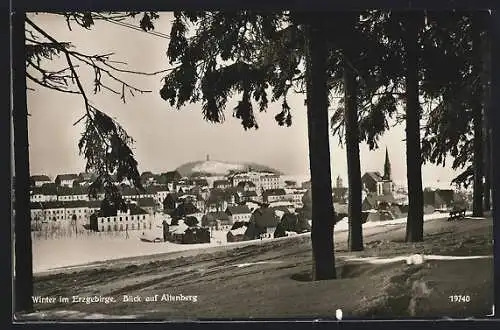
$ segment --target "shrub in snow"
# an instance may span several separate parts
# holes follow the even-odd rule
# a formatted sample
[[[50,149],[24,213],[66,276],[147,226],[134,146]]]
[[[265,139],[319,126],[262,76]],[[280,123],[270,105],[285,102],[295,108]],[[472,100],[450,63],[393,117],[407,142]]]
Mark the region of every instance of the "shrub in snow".
[[[420,254],[416,254],[409,256],[406,260],[407,265],[419,265],[424,263],[424,256]]]

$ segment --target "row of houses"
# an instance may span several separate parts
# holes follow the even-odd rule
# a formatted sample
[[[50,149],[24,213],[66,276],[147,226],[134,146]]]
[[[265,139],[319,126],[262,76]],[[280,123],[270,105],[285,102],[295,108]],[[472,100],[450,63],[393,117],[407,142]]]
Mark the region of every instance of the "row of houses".
[[[89,186],[75,186],[71,187],[63,186],[59,186],[54,183],[48,183],[31,189],[30,201],[35,202],[71,201],[81,201],[100,200],[104,199],[104,193],[101,192],[96,194],[95,198],[89,197]],[[169,192],[170,191],[167,186],[158,186],[146,187],[144,192],[124,185],[120,189],[122,196],[126,199],[132,200],[149,198],[154,200],[160,206]]]
[[[45,184],[49,183],[53,183],[59,186],[72,187],[77,185],[82,186],[89,186],[96,178],[96,174],[83,172],[78,174],[58,174],[53,181],[48,175],[34,175],[30,177],[32,187],[40,187]],[[172,171],[156,175],[150,172],[143,172],[141,175],[141,180],[144,185],[166,185],[169,183],[177,182],[182,179],[181,175],[176,171]]]
[[[101,201],[91,201],[77,200],[75,201],[59,201],[37,202],[32,202],[30,206],[31,219],[32,223],[54,221],[63,221],[76,220],[83,223],[89,223],[91,215],[98,213],[101,209]],[[154,203],[152,199],[139,199],[134,203],[130,204],[135,205],[145,212],[150,215],[154,214]]]
[[[284,183],[281,179],[280,175],[268,172],[260,172],[251,170],[241,173],[236,173],[216,179],[211,186],[206,176],[199,176],[188,178],[182,177],[178,171],[173,171],[159,174],[155,174],[149,171],[141,173],[141,181],[144,186],[152,186],[163,185],[168,186],[171,191],[174,184],[181,189],[190,189],[195,186],[211,188],[227,189],[233,187],[240,187],[243,185],[249,185],[255,189],[260,196],[260,191],[275,189],[284,188]],[[58,174],[53,182],[47,175],[35,175],[31,176],[32,187],[40,187],[45,184],[52,183],[61,187],[88,186],[97,177],[93,174],[87,173],[82,173],[78,174]]]
[[[269,203],[279,201],[289,201],[301,208],[301,199],[306,189],[275,188],[264,190],[258,194],[257,187],[254,183],[246,181],[240,181],[236,187],[232,187],[228,185],[214,185],[219,188],[209,189],[206,179],[195,179],[191,180],[181,180],[175,183],[164,185],[158,185],[146,186],[144,192],[126,185],[121,185],[121,193],[123,197],[127,199],[148,198],[153,198],[160,207],[170,193],[174,199],[185,194],[196,195],[199,200],[208,201],[208,209],[222,199],[228,203],[233,205],[236,201],[251,201],[263,203]],[[61,201],[82,200],[87,201],[92,199],[101,200],[104,198],[104,193],[99,193],[93,198],[88,197],[89,187],[76,185],[71,186],[61,185],[54,183],[45,183],[43,184],[34,186],[31,190],[31,194],[30,198],[32,202]],[[35,181],[38,183],[43,181]]]
[[[101,201],[49,201],[47,202],[32,202],[30,207],[31,217],[31,221],[34,223],[38,222],[74,220],[82,221],[88,219],[92,213],[98,212],[101,206]]]
[[[40,187],[45,184],[52,183],[58,186],[63,187],[73,187],[74,185],[78,185],[85,186],[90,185],[95,178],[95,175],[90,173],[81,173],[79,174],[63,174],[57,175],[53,182],[47,175],[34,175],[30,177],[32,187]]]
[[[184,216],[182,219],[171,218],[170,222],[163,220],[163,240],[182,244],[197,243],[206,243],[210,242],[210,228],[230,227],[227,237],[228,242],[232,242],[246,240],[252,240],[265,237],[281,237],[310,231],[310,223],[305,217],[301,215],[283,208],[262,206],[252,210],[245,205],[231,206],[224,212],[213,212],[203,215],[201,222],[191,215]]]

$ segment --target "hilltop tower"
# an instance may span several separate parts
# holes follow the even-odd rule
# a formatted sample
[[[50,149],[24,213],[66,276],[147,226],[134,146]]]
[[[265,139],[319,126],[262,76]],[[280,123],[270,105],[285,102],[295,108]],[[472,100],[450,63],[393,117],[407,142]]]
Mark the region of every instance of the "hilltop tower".
[[[206,160],[207,162],[211,160],[210,159],[209,154],[206,155]]]

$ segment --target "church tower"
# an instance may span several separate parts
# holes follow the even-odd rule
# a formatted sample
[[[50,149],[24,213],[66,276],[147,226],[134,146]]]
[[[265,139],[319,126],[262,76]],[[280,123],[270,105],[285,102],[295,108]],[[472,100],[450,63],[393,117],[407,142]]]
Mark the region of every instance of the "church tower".
[[[386,151],[384,167],[384,173],[382,178],[383,192],[384,195],[392,194],[394,190],[394,187],[391,176],[391,166],[389,158],[388,151],[387,147],[386,146]]]
[[[386,153],[385,158],[384,171],[383,180],[386,181],[391,181],[391,166],[389,158],[387,146],[386,149]]]
[[[336,187],[339,188],[343,188],[343,181],[341,177],[339,175],[336,180]]]
[[[206,155],[206,160],[207,162],[211,160],[210,159],[209,154]]]

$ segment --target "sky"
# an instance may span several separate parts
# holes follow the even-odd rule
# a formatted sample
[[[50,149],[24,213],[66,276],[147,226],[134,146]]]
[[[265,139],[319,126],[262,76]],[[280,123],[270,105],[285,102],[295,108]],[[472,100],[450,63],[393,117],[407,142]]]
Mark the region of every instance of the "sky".
[[[178,110],[160,98],[159,91],[162,86],[162,75],[150,76],[120,75],[125,80],[152,92],[129,97],[125,105],[118,95],[106,92],[93,95],[91,83],[93,73],[80,65],[77,69],[82,78],[92,104],[116,119],[135,140],[134,151],[140,171],[165,172],[191,161],[204,160],[208,154],[211,160],[238,162],[254,162],[273,167],[287,174],[309,176],[309,166],[307,132],[307,119],[303,94],[291,94],[287,100],[293,111],[293,126],[281,128],[273,118],[281,109],[281,103],[271,103],[266,112],[257,114],[258,130],[244,130],[239,120],[231,116],[237,100],[228,103],[225,113],[226,121],[220,125],[204,121],[200,104],[189,104]],[[86,160],[79,153],[77,144],[83,130],[82,124],[73,125],[84,114],[84,104],[81,95],[65,94],[40,87],[28,80],[28,94],[30,161],[31,174],[47,174],[54,177],[58,174],[83,172]],[[70,31],[66,22],[62,17],[48,14],[29,15],[33,21],[59,41],[70,41],[79,52],[91,54],[114,53],[113,60],[127,62],[126,68],[144,72],[156,72],[170,67],[166,54],[169,40],[108,22],[98,21],[90,31],[76,26]],[[371,152],[365,143],[360,144],[361,171],[383,171],[385,148],[388,148],[394,182],[406,182],[406,167],[404,135],[404,126],[393,127],[379,142],[380,149]],[[347,180],[346,151],[339,146],[338,139],[332,135],[330,139],[332,178],[339,176]],[[423,165],[422,172],[424,182],[449,182],[457,173],[451,169],[440,166]],[[155,31],[169,35],[173,15],[165,11],[155,23]],[[62,68],[63,60],[55,60],[48,65]],[[138,19],[129,23],[138,25]]]

